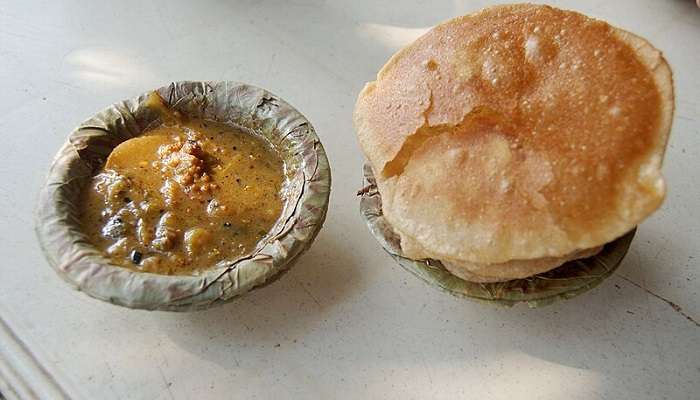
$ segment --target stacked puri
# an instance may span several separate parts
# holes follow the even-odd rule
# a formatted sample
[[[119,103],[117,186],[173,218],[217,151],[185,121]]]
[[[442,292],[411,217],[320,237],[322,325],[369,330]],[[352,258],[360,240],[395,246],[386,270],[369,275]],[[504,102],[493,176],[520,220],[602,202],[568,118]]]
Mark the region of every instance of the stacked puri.
[[[673,88],[670,68],[660,53],[644,39],[578,13],[533,5],[497,6],[441,24],[392,57],[373,82],[368,83],[358,97],[354,117],[358,138],[377,180],[384,216],[399,236],[403,256],[414,259],[437,259],[454,275],[473,282],[497,282],[528,277],[557,267],[568,261],[593,256],[605,245],[631,230],[660,206],[666,190],[660,171],[673,113]]]

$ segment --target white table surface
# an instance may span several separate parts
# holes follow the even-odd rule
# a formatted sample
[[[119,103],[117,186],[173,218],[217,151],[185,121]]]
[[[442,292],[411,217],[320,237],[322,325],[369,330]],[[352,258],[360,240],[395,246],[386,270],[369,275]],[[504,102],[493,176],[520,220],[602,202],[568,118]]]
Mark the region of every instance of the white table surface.
[[[46,1],[1,1],[0,6],[0,260],[0,389],[9,398],[144,399],[293,398],[406,399],[697,399],[700,391],[700,326],[689,319],[700,320],[700,12],[692,0],[564,1],[551,3],[585,12],[642,35],[663,50],[673,68],[676,85],[676,114],[664,169],[670,190],[664,206],[640,228],[629,254],[616,274],[596,289],[572,300],[535,310],[522,307],[503,309],[454,298],[429,287],[397,266],[369,234],[359,214],[355,192],[361,184],[362,157],[350,121],[355,95],[393,53],[436,23],[495,2],[479,1],[317,1]],[[97,301],[71,289],[46,265],[33,231],[32,211],[51,158],[74,126],[103,107],[175,80],[241,80],[269,89],[293,104],[313,122],[332,161],[333,185],[328,219],[313,247],[283,279],[224,306],[195,314],[133,311]]]

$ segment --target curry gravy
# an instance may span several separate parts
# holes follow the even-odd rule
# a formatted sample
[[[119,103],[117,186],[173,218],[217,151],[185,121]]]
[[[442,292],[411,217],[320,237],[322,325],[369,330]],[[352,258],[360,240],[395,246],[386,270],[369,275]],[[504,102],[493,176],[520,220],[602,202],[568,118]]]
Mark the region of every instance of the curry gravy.
[[[81,207],[81,224],[90,241],[115,264],[126,268],[161,274],[191,274],[225,260],[230,260],[250,253],[271,228],[280,215],[283,207],[281,192],[284,181],[284,166],[280,157],[263,139],[223,124],[202,120],[173,120],[122,143],[113,150],[105,165],[84,190]]]

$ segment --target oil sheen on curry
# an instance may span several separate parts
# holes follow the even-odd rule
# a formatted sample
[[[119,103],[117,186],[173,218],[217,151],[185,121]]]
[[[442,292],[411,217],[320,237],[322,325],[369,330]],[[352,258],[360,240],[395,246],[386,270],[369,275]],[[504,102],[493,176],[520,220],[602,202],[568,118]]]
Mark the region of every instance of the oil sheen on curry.
[[[194,274],[223,260],[231,260],[251,252],[272,227],[280,215],[283,205],[281,192],[284,181],[284,165],[277,153],[263,139],[229,126],[204,120],[185,120],[172,117],[168,122],[120,144],[111,153],[103,169],[93,178],[83,195],[81,223],[90,240],[116,265],[141,271],[163,274]]]

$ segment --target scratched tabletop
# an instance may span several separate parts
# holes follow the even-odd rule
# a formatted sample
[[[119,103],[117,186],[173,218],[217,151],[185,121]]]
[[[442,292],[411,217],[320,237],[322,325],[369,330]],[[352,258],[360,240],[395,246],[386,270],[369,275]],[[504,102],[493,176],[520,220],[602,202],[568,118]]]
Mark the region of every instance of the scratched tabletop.
[[[693,0],[562,1],[550,3],[598,17],[646,37],[664,53],[673,68],[676,92],[676,113],[664,167],[669,193],[663,207],[640,226],[630,251],[617,273],[591,292],[541,309],[501,308],[454,298],[430,287],[397,266],[370,235],[359,214],[356,190],[361,187],[363,158],[352,130],[351,113],[357,93],[393,53],[439,22],[498,2],[478,1],[166,1],[0,1],[0,313],[0,391],[8,399],[206,399],[233,398],[284,399],[461,399],[700,399],[700,167],[700,11]],[[328,152],[334,181],[327,221],[316,242],[285,277],[232,303],[197,313],[136,312],[94,300],[64,284],[45,262],[33,231],[33,208],[52,157],[75,125],[110,104],[177,80],[239,80],[272,90],[311,119]]]

